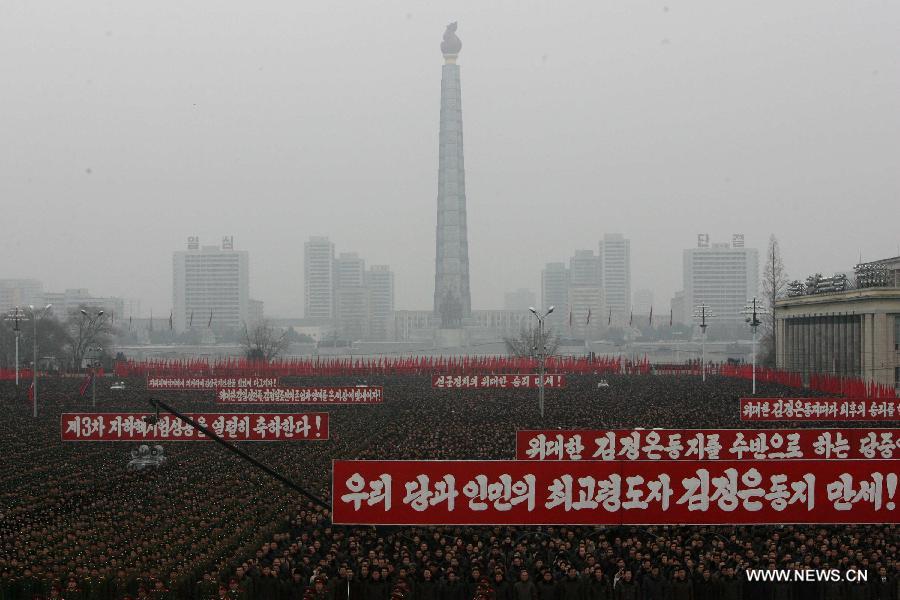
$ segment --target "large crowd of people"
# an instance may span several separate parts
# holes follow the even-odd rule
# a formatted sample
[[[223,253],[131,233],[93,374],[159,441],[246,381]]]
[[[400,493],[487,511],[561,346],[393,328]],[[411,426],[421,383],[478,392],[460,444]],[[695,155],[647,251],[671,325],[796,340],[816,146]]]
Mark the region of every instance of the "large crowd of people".
[[[77,379],[41,380],[37,420],[31,417],[31,405],[7,382],[0,382],[4,418],[0,420],[0,571],[0,600],[62,598],[69,600],[171,599],[318,600],[590,600],[835,599],[898,600],[898,524],[861,526],[445,527],[352,527],[331,525],[329,512],[211,442],[164,442],[166,463],[158,469],[126,469],[135,442],[60,442],[60,413],[92,411],[89,399],[79,398]],[[737,398],[748,393],[748,381],[714,376],[703,383],[695,376],[603,375],[610,387],[597,388],[597,375],[569,376],[567,389],[547,390],[545,418],[538,415],[534,390],[434,390],[425,375],[368,376],[285,379],[285,385],[384,385],[384,404],[315,407],[331,414],[329,441],[258,442],[241,446],[257,459],[329,501],[331,459],[510,459],[515,457],[515,432],[520,429],[665,427],[669,428],[740,427]],[[161,397],[185,412],[216,412],[212,392],[147,392],[144,380],[133,378],[120,390],[110,390],[108,381],[98,384],[98,412],[150,412],[149,397]],[[745,573],[750,569],[861,569],[869,573],[867,582],[750,582]],[[796,395],[796,390],[764,382],[759,395]],[[285,412],[284,406],[256,406],[255,412]]]

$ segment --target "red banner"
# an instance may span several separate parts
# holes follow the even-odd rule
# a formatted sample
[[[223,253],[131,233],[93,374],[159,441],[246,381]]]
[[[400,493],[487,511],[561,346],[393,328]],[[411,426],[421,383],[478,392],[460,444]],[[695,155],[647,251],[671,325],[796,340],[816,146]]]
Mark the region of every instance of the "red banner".
[[[443,374],[445,375],[432,375],[432,388],[455,389],[509,388],[536,388],[540,387],[541,376],[537,374],[461,375]],[[543,378],[544,388],[562,388],[566,386],[565,376],[560,374],[545,374]]]
[[[740,420],[745,421],[891,421],[900,420],[900,399],[797,398],[740,398]]]
[[[226,404],[238,403],[257,404],[377,404],[383,402],[383,388],[379,386],[356,386],[354,387],[308,387],[286,388],[221,388],[216,390],[216,402]]]
[[[593,462],[565,462],[475,461],[333,461],[332,514],[334,524],[385,525],[596,525],[664,524],[804,524],[898,523],[898,461],[842,461],[724,462],[688,461],[662,463],[645,461]]]
[[[726,429],[704,430],[643,429],[639,430],[577,430],[517,431],[516,456],[518,460],[581,460],[592,461],[647,460],[663,461],[676,460],[799,460],[822,459],[900,459],[900,429],[777,429],[755,430]]]
[[[144,419],[153,413],[62,413],[61,418],[61,440],[66,441],[205,441],[212,439],[173,415],[160,415],[155,425],[148,424]],[[329,424],[328,413],[186,413],[186,415],[221,437],[231,441],[272,441],[325,440],[329,439]]]
[[[220,388],[257,388],[278,387],[278,377],[179,377],[149,376],[146,389],[157,390],[181,391],[212,390]]]

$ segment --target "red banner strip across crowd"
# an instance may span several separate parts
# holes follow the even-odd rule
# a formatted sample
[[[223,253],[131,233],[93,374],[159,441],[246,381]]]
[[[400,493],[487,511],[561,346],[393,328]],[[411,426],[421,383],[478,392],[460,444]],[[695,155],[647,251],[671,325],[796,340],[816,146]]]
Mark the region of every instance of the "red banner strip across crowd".
[[[350,376],[413,374],[457,374],[464,375],[506,373],[528,374],[537,371],[538,361],[534,359],[500,356],[476,356],[448,357],[417,356],[413,357],[326,357],[278,359],[266,363],[239,358],[225,358],[212,361],[202,358],[135,361],[116,361],[115,375],[119,377],[142,377],[153,376],[176,377],[257,377]],[[586,375],[627,374],[663,374],[679,376],[699,376],[703,368],[698,362],[678,364],[651,364],[647,358],[631,361],[616,357],[615,356],[548,357],[545,368],[553,373]],[[811,374],[806,383],[810,390],[841,396],[873,398],[897,398],[893,386],[824,374]],[[761,383],[773,383],[795,388],[805,387],[801,374],[756,367],[756,380]],[[749,380],[753,375],[752,365],[708,364],[705,369],[708,374]]]
[[[383,402],[383,386],[353,386],[351,387],[308,387],[286,388],[224,388],[216,390],[216,402],[224,404],[237,404],[241,403],[252,404],[378,404]]]
[[[540,388],[541,375],[537,374],[466,375],[441,374],[443,375],[432,375],[432,387],[446,389],[512,388]],[[543,379],[544,388],[564,388],[566,383],[564,375],[556,374],[544,374]]]
[[[60,416],[62,441],[211,441],[210,437],[172,415],[160,415],[155,425],[151,425],[144,419],[152,413],[64,413]],[[327,440],[329,436],[329,413],[187,413],[188,417],[225,439],[232,441],[272,441]]]
[[[385,525],[522,525],[729,524],[805,524],[898,523],[898,461],[819,461],[718,462],[686,461],[661,463],[648,461],[612,462],[546,462],[539,465],[522,461],[333,461],[332,514],[334,524]]]
[[[900,420],[900,399],[809,398],[740,398],[740,420],[745,421],[892,421]]]
[[[577,430],[517,431],[516,458],[520,460],[622,461],[641,460],[669,461],[674,460],[744,460],[883,459],[900,459],[900,429],[777,429],[756,430],[722,429],[708,430],[644,429],[640,430]]]
[[[215,390],[221,388],[265,388],[278,386],[278,378],[272,377],[183,377],[149,376],[147,380],[147,389],[154,390],[184,391],[205,390]]]

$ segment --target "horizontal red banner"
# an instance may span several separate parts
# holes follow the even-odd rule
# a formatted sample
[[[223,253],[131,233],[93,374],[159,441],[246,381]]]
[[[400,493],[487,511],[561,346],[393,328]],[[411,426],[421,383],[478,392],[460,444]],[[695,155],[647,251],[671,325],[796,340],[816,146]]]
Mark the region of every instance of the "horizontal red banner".
[[[211,438],[172,415],[160,415],[155,425],[148,423],[145,417],[149,417],[154,413],[62,413],[61,418],[61,437],[63,441],[205,441]],[[186,415],[222,438],[233,441],[270,441],[325,440],[329,439],[329,424],[328,413],[186,413]]]
[[[274,377],[179,377],[149,376],[146,389],[157,390],[181,391],[212,390],[220,388],[262,388],[278,386],[278,378]]]
[[[466,375],[457,375],[448,374],[444,375],[432,375],[432,388],[455,389],[509,388],[540,388],[541,375],[536,374]],[[566,386],[565,376],[561,374],[544,374],[543,379],[544,388],[562,388]]]
[[[570,460],[605,461],[628,460],[744,460],[879,459],[900,459],[900,429],[771,429],[759,430],[737,429],[693,430],[663,429],[643,429],[639,430],[577,430],[517,431],[516,456],[518,460]]]
[[[740,398],[740,420],[745,421],[891,421],[900,420],[900,399],[857,399],[835,398]]]
[[[477,461],[333,461],[332,514],[334,524],[385,525],[523,525],[727,524],[805,524],[898,523],[898,465],[896,461],[821,461],[743,462],[736,461],[624,462],[565,462]]]
[[[223,388],[216,390],[216,402],[225,404],[236,403],[259,404],[375,404],[383,402],[383,388],[379,386],[356,386],[354,387],[307,387],[285,388]]]

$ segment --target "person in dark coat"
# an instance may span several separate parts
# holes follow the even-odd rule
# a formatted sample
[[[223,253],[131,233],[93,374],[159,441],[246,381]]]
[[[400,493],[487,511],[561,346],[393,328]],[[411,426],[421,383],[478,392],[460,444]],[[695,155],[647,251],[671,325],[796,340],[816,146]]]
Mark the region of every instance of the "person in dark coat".
[[[614,600],[640,600],[640,589],[633,577],[631,570],[626,569],[620,579],[614,584],[613,593]]]
[[[641,583],[642,600],[663,600],[666,598],[667,584],[666,580],[662,577],[658,566],[652,566],[649,574],[644,577]]]
[[[522,569],[519,574],[519,580],[513,585],[513,600],[538,600],[538,590],[534,583],[530,580],[530,576],[527,569]]]
[[[612,589],[608,578],[604,575],[603,571],[600,567],[596,567],[593,572],[590,578],[586,583],[584,589],[584,596],[585,600],[611,600],[612,596]]]
[[[744,583],[741,578],[736,576],[734,568],[729,566],[725,569],[725,573],[719,580],[719,584],[720,596],[722,600],[743,600],[743,589]]]
[[[542,577],[537,586],[539,600],[557,600],[557,591],[556,584],[553,579],[553,573],[548,569],[543,572]]]
[[[438,583],[434,580],[430,569],[424,569],[422,573],[422,578],[414,587],[414,591],[413,596],[414,600],[441,600],[441,590]]]
[[[886,568],[882,565],[878,570],[875,580],[870,582],[871,590],[871,600],[898,600],[896,596],[897,588],[897,584],[893,578],[888,575]]]
[[[583,584],[578,575],[577,569],[573,566],[570,566],[565,577],[558,583],[558,592],[557,596],[558,600],[582,600]]]
[[[711,574],[708,569],[704,569],[699,577],[694,580],[694,596],[695,600],[717,600],[719,597],[718,587],[715,581],[711,578]]]
[[[495,600],[513,600],[513,585],[507,579],[501,570],[497,570],[494,575],[491,585],[494,591],[494,596]]]
[[[470,598],[466,598],[466,590],[464,584],[459,580],[455,571],[451,570],[447,574],[447,580],[442,590],[441,600],[471,600]],[[365,599],[368,600],[374,600],[372,599]]]
[[[684,568],[679,568],[675,573],[675,575],[670,587],[670,596],[671,600],[694,600],[693,585],[691,581],[686,576],[686,572]]]

